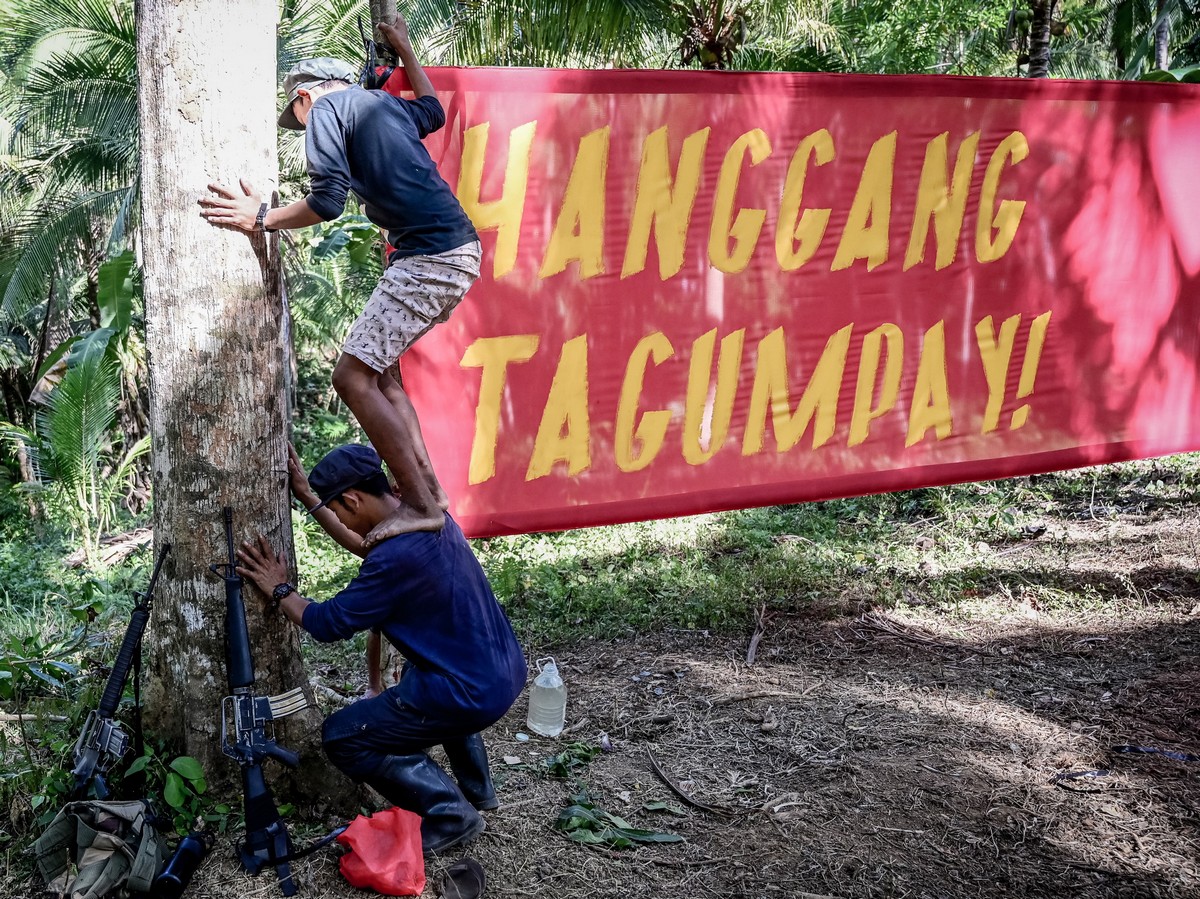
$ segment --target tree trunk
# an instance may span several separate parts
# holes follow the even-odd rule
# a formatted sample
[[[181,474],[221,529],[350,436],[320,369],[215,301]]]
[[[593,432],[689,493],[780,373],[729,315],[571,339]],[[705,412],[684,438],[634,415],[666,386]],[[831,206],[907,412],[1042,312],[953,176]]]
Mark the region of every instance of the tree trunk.
[[[1154,68],[1165,71],[1169,66],[1170,18],[1164,14],[1166,0],[1157,0],[1156,8],[1157,14],[1154,38]]]
[[[1057,0],[1029,0],[1029,5],[1032,15],[1030,26],[1030,37],[1028,78],[1049,78],[1051,25],[1057,6]]]
[[[294,561],[287,488],[287,314],[282,298],[276,238],[251,240],[244,233],[213,228],[200,217],[197,201],[212,180],[236,188],[241,176],[268,196],[276,174],[276,0],[141,0],[137,6],[143,250],[156,549],[171,542],[147,640],[150,681],[146,694],[148,727],[202,763],[217,795],[230,795],[239,772],[220,752],[221,698],[228,693],[224,647],[224,588],[207,566],[227,560],[221,508],[233,507],[235,542],[260,534]],[[247,581],[244,594],[257,678],[255,692],[263,696],[306,684],[296,630],[280,616],[265,616],[263,599]],[[280,743],[301,752],[307,764],[281,791],[302,798],[327,790],[331,772],[312,742],[302,746],[301,734],[311,734],[319,720],[312,710],[288,720],[276,735]],[[269,762],[268,777],[280,768]]]
[[[378,29],[380,21],[389,21],[397,15],[397,7],[396,0],[370,0],[369,4],[374,40],[383,45],[379,54],[381,64],[390,65],[397,65],[399,61],[394,52],[394,48],[388,46],[385,39]]]

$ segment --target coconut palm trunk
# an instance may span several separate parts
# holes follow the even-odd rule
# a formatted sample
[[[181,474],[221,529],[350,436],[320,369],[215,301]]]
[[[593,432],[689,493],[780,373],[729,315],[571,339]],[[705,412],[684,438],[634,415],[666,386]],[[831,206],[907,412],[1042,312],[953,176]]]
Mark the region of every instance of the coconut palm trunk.
[[[1029,7],[1031,11],[1028,77],[1033,78],[1049,78],[1051,25],[1056,13],[1058,5],[1057,0],[1029,0]]]
[[[1170,16],[1166,14],[1167,0],[1157,0],[1156,9],[1157,16],[1154,37],[1154,68],[1161,70],[1168,69],[1170,62],[1169,52],[1170,36]]]

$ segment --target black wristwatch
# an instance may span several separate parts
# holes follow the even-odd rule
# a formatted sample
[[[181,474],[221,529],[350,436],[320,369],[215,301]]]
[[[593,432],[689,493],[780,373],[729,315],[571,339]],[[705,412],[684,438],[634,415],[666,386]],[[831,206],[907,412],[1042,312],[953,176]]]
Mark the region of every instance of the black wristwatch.
[[[292,593],[296,592],[296,588],[288,582],[282,582],[273,589],[270,607],[270,611],[277,611],[283,599]]]
[[[261,232],[269,232],[273,233],[276,229],[267,228],[265,224],[265,219],[270,206],[267,202],[263,202],[260,206],[259,210],[256,216],[255,229]]]

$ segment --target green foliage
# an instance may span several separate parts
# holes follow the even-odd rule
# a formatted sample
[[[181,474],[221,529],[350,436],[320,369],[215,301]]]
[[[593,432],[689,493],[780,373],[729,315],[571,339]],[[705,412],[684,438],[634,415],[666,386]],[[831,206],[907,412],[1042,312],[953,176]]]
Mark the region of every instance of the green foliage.
[[[556,829],[564,832],[568,839],[585,844],[605,846],[616,849],[634,848],[638,844],[658,844],[682,842],[684,838],[677,834],[636,828],[622,818],[597,807],[585,791],[571,797],[571,804],[561,812],[554,825]]]
[[[195,827],[199,820],[204,820],[223,832],[228,823],[229,811],[227,806],[210,806],[206,799],[207,784],[203,768],[197,760],[189,756],[171,757],[162,744],[156,742],[147,746],[143,755],[133,760],[124,773],[125,779],[140,774],[145,776],[147,796],[162,797],[163,804],[169,809],[173,825],[179,835],[185,834]]]
[[[109,328],[119,334],[127,332],[131,325],[135,304],[135,278],[138,274],[135,268],[134,254],[131,249],[105,260],[99,267],[97,299],[101,328]]]
[[[537,3],[508,0],[463,3],[456,0],[415,0],[403,9],[420,53],[432,63],[456,65],[553,66],[586,67],[660,65],[679,39],[670,35],[675,13],[673,0],[543,0]]]
[[[581,768],[585,767],[602,750],[599,746],[583,741],[577,741],[569,744],[560,752],[543,760],[543,766],[547,774],[552,777],[566,778],[575,776]]]
[[[136,38],[132,1],[126,0],[57,0],[46,3],[17,3],[0,7],[0,67],[14,75],[0,90],[0,114],[9,121],[14,164],[0,169],[0,264],[0,315],[16,320],[45,300],[49,285],[75,279],[125,241],[136,204],[137,133]]]
[[[298,346],[303,355],[331,361],[340,349],[347,329],[360,312],[383,270],[382,239],[379,229],[361,214],[349,213],[334,221],[320,224],[303,232],[304,239],[296,242],[285,258],[288,290]],[[327,387],[329,375],[327,371],[325,378]]]
[[[1177,69],[1165,70],[1151,70],[1143,74],[1140,80],[1147,81],[1173,83],[1184,83],[1195,84],[1200,83],[1200,64]]]
[[[71,662],[88,643],[85,629],[79,626],[69,635],[52,635],[47,639],[40,635],[10,636],[0,651],[0,701],[9,700],[46,688],[59,692],[65,691],[65,682],[78,676],[79,667]]]
[[[301,511],[294,510],[292,517],[294,538],[299,567],[299,580],[306,595],[325,597],[339,590],[357,573],[361,560],[336,544],[329,538],[312,517]]]
[[[136,460],[150,449],[148,436],[119,452],[110,441],[121,391],[120,369],[110,348],[115,331],[104,327],[73,343],[68,354],[66,373],[49,398],[48,408],[37,416],[32,431],[8,423],[3,430],[10,439],[23,443],[48,486],[50,497],[65,516],[70,527],[81,538],[89,562],[94,560],[101,535],[107,530],[117,510],[117,504],[129,485]]]

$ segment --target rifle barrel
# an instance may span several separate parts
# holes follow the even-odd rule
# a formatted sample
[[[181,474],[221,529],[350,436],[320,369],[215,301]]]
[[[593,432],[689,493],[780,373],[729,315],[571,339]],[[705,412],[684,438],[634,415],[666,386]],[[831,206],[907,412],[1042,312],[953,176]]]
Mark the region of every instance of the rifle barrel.
[[[155,564],[148,589],[142,600],[134,609],[98,707],[98,713],[101,718],[110,719],[114,716],[120,703],[126,680],[150,617],[150,606],[154,589],[163,564],[172,546],[167,543],[162,546]]]

